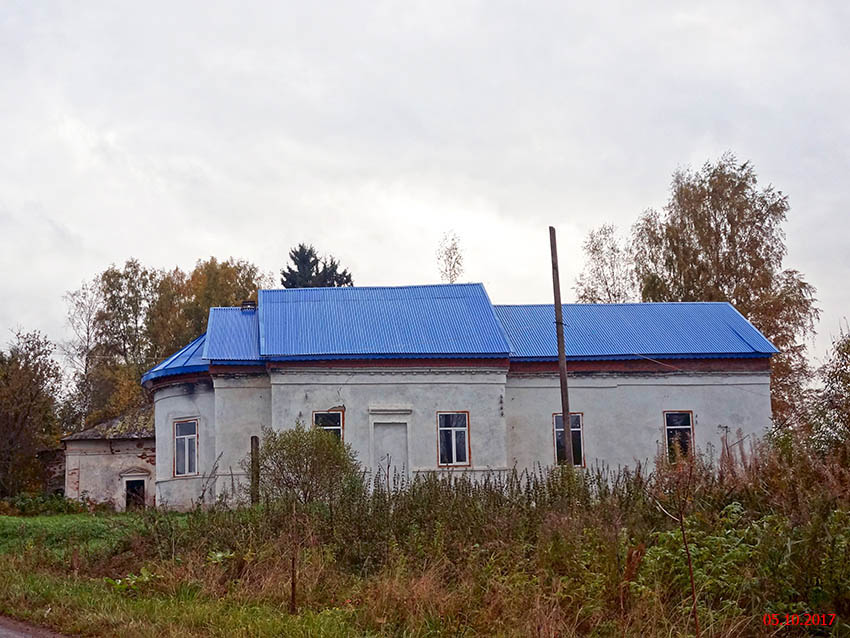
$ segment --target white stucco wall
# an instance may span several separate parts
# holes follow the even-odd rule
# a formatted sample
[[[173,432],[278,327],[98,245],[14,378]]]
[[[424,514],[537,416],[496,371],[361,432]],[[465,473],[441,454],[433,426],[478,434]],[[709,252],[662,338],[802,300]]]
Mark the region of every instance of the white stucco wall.
[[[694,411],[694,444],[705,452],[711,445],[719,454],[722,435],[728,431],[730,444],[736,441],[739,428],[746,435],[761,436],[771,424],[770,377],[768,372],[749,373],[603,374],[569,376],[570,412],[583,412],[585,461],[588,467],[600,462],[612,468],[654,461],[659,450],[666,451],[663,411]],[[520,468],[554,463],[552,414],[561,411],[559,384],[557,374],[509,376],[506,391],[506,412],[512,460]]]
[[[344,440],[351,445],[361,463],[368,468],[374,467],[382,453],[372,445],[375,424],[405,423],[407,427],[407,472],[438,469],[437,411],[469,411],[470,471],[506,469],[508,461],[506,429],[502,407],[506,376],[504,372],[484,369],[463,371],[423,368],[400,370],[360,369],[327,371],[309,370],[273,371],[271,376],[272,394],[272,424],[277,429],[293,428],[299,421],[307,425],[312,424],[312,412],[344,408],[345,428]]]
[[[183,383],[161,387],[154,394],[156,442],[157,448],[156,471],[156,504],[183,509],[190,507],[199,499],[209,479],[209,474],[216,457],[215,403],[212,381],[196,383]],[[174,421],[192,419],[198,420],[198,474],[194,476],[174,476]],[[214,491],[213,485],[206,491]],[[208,496],[214,499],[214,493]]]
[[[66,440],[65,495],[69,498],[87,498],[92,501],[112,503],[118,511],[125,509],[126,499],[126,489],[125,484],[127,480],[145,480],[145,505],[153,505],[155,501],[154,479],[155,442],[151,439],[132,440]]]
[[[207,485],[207,501],[239,489],[245,478],[241,463],[249,453],[250,438],[267,426],[280,430],[294,427],[299,421],[309,426],[314,411],[344,410],[344,436],[365,468],[375,468],[382,445],[402,457],[406,434],[405,470],[411,472],[438,470],[437,411],[469,411],[470,471],[521,469],[554,463],[552,414],[561,410],[557,374],[510,375],[495,369],[420,369],[288,369],[259,374],[216,376],[213,383],[165,386],[155,391],[157,447],[156,503],[185,509],[199,500],[203,485]],[[746,435],[760,436],[770,424],[769,372],[736,373],[590,374],[570,376],[571,411],[584,413],[584,454],[588,467],[600,462],[614,468],[653,460],[665,442],[664,410],[688,410],[694,413],[694,443],[701,450],[712,444],[719,451],[722,435],[728,431],[733,442],[739,429]],[[174,478],[173,422],[184,419],[199,420],[198,476]],[[217,480],[208,480],[217,462]]]
[[[205,461],[207,468],[211,469],[211,463],[217,463],[216,496],[233,496],[239,498],[244,496],[242,488],[246,479],[242,464],[250,453],[250,437],[254,435],[260,436],[262,428],[272,426],[271,407],[271,388],[268,374],[264,373],[260,375],[244,375],[218,376],[214,379],[215,397],[215,458]]]

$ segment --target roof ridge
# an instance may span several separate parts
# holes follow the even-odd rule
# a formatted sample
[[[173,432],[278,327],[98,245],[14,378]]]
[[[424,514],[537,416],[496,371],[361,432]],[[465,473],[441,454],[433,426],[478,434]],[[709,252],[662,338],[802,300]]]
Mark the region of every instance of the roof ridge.
[[[460,283],[443,283],[421,284],[399,285],[381,285],[359,286],[321,287],[281,288],[267,288],[259,289],[259,293],[274,292],[317,291],[325,291],[336,290],[347,291],[345,290],[406,289],[424,288],[435,287],[460,287],[479,286],[483,288],[483,282],[464,282]]]
[[[604,303],[593,303],[563,302],[562,306],[592,307],[613,306],[649,306],[674,305],[678,306],[685,305],[728,305],[734,307],[729,301],[682,301],[680,302],[666,301],[664,302],[626,302]],[[496,307],[554,307],[554,302],[550,303],[510,304],[492,304]]]

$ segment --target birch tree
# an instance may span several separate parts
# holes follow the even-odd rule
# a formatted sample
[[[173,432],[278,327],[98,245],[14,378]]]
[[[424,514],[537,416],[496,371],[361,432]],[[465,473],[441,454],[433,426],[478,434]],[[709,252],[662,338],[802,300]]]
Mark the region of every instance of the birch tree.
[[[441,280],[445,283],[457,283],[463,275],[464,269],[464,261],[460,243],[460,239],[458,235],[452,231],[443,234],[437,252],[437,259]]]

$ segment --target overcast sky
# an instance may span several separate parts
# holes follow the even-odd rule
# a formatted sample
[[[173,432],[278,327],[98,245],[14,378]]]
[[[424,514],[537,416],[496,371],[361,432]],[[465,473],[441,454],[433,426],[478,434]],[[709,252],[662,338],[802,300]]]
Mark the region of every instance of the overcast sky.
[[[763,184],[772,183],[791,197],[786,266],[801,270],[816,287],[823,315],[813,353],[819,359],[850,309],[850,4],[843,2],[717,2],[686,9],[685,3],[381,2],[20,2],[0,0],[0,333],[5,344],[12,328],[41,329],[57,340],[64,337],[64,293],[112,264],[134,255],[148,266],[191,268],[200,257],[245,257],[266,270],[280,270],[289,247],[303,240],[337,256],[363,286],[437,282],[435,252],[441,233],[452,228],[462,237],[467,281],[483,281],[496,303],[548,302],[551,298],[547,225],[558,227],[566,299],[581,267],[580,242],[588,230],[606,221],[627,228],[644,209],[664,205],[672,172],[679,166],[699,165],[728,149],[753,162]]]

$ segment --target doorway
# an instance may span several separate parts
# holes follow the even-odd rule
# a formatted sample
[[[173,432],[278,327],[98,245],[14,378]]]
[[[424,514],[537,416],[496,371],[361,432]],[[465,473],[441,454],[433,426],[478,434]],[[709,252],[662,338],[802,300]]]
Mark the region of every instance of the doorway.
[[[389,480],[390,486],[395,478],[407,478],[409,473],[408,458],[407,423],[374,423],[373,448],[374,469],[376,477],[383,481]]]
[[[126,502],[125,504],[126,510],[141,509],[145,507],[145,479],[134,479],[132,480],[127,480],[125,484],[126,488]]]

